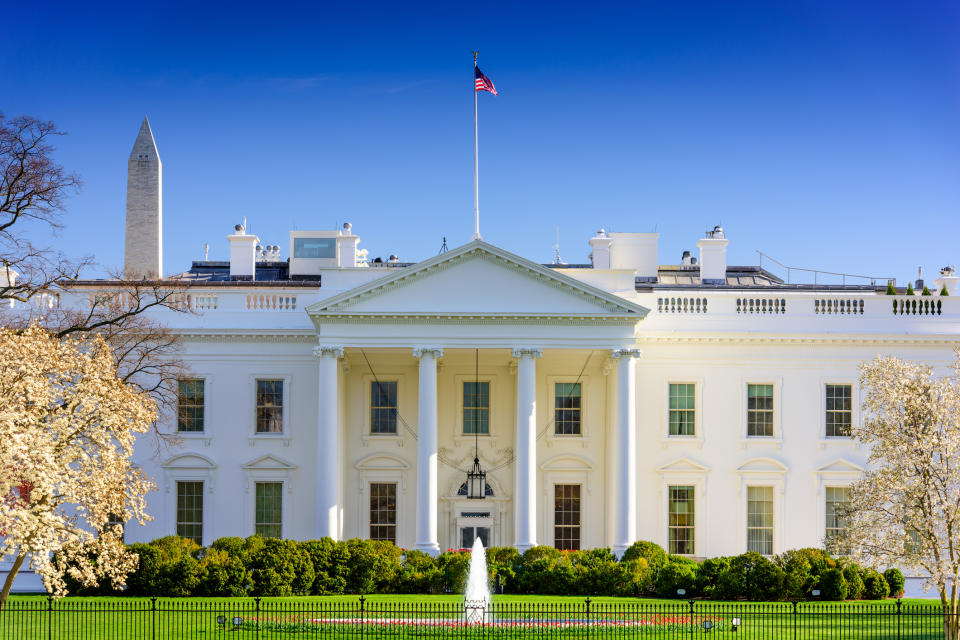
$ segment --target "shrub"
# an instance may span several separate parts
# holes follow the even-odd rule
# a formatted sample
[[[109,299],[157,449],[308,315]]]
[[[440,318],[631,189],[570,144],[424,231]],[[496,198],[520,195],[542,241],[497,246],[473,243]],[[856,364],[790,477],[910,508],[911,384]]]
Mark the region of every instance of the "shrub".
[[[214,548],[210,548],[204,552],[199,564],[199,583],[194,594],[204,596],[224,596],[233,597],[246,596],[252,585],[251,575],[241,558],[226,551]]]
[[[659,571],[668,561],[668,556],[664,549],[655,543],[647,541],[637,541],[626,550],[621,558],[621,562],[625,562],[642,558],[646,560],[649,567],[655,573]]]
[[[469,552],[449,551],[439,555],[437,559],[437,565],[441,581],[440,586],[442,590],[454,593],[463,593],[465,589],[468,575],[471,556]]]
[[[639,557],[633,560],[625,561],[621,559],[620,564],[621,581],[617,595],[626,596],[639,596],[653,593],[655,586],[654,575],[645,558]]]
[[[588,596],[597,595],[611,595],[624,590],[621,567],[615,555],[607,548],[594,549],[568,553],[568,558],[573,568],[573,580],[567,590],[567,594]]]
[[[397,583],[394,591],[398,593],[433,593],[443,591],[443,573],[439,567],[437,561],[430,555],[424,552],[415,550],[408,550],[403,556],[401,568],[397,577]]]
[[[864,572],[863,579],[864,588],[863,597],[868,600],[880,600],[884,599],[889,595],[890,589],[883,575],[871,569]]]
[[[949,296],[949,293],[947,289],[946,285],[943,285],[940,292],[940,296]]]
[[[776,558],[775,562],[784,571],[784,592],[787,598],[795,600],[800,600],[810,593],[816,581],[816,577],[812,573],[812,566],[808,554],[798,551],[788,551]]]
[[[886,295],[896,295],[896,291],[891,281],[888,281],[886,291]]]
[[[557,587],[556,582],[559,577],[555,573],[561,554],[556,548],[544,546],[533,546],[520,555],[516,564],[516,589],[513,593],[557,593]]]
[[[902,572],[896,568],[888,568],[883,574],[889,588],[890,594],[895,597],[901,597],[903,593],[905,583],[905,579]]]
[[[705,559],[698,567],[697,576],[697,590],[699,594],[706,598],[710,599],[717,598],[716,591],[722,575],[729,570],[730,562],[730,558],[726,557]]]
[[[727,570],[721,574],[714,591],[716,597],[723,599],[778,600],[785,598],[783,570],[765,557],[755,552],[747,553],[731,558]]]
[[[906,295],[915,295],[915,292],[913,288],[911,283],[908,282],[906,290]]]
[[[391,542],[356,539],[352,539],[345,542],[347,553],[347,591],[354,593],[389,593],[401,568],[400,563],[401,550]]]
[[[515,579],[516,573],[515,569],[520,556],[519,551],[513,547],[492,547],[487,549],[487,558],[488,572],[492,588],[499,586],[500,591],[509,591]]]
[[[856,600],[862,597],[864,589],[864,584],[861,575],[860,567],[852,563],[844,566],[842,571],[848,587],[847,595],[847,599]]]
[[[310,590],[312,595],[333,595],[342,594],[347,591],[347,582],[349,575],[349,552],[345,543],[333,541],[330,537],[325,537],[319,540],[312,540],[300,543],[301,547],[309,556],[314,569],[314,580]]]
[[[308,594],[315,577],[312,563],[309,554],[294,541],[282,539],[253,537],[249,539],[251,545],[255,550],[249,553],[249,566],[253,574],[253,594],[261,596],[284,596]]]
[[[921,293],[922,296],[932,296],[932,294],[930,290],[927,286],[924,286]]]
[[[684,598],[695,595],[697,583],[697,577],[696,573],[697,563],[684,558],[673,557],[661,568],[656,580],[656,592],[659,597],[668,598],[678,597],[677,589],[685,589]]]
[[[829,568],[820,577],[820,585],[821,597],[825,600],[837,601],[846,599],[848,594],[848,586],[843,571],[837,568]]]
[[[193,541],[175,536],[167,536],[153,541],[148,544],[138,544],[130,545],[130,550],[139,554],[138,568],[128,578],[127,594],[141,596],[183,597],[191,595],[200,582],[200,569],[198,557],[201,548]]]

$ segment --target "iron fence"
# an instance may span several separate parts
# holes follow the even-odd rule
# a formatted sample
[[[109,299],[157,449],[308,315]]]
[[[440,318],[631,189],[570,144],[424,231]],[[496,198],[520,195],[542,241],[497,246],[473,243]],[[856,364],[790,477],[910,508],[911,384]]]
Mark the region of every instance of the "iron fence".
[[[719,603],[698,601],[609,603],[589,600],[560,602],[511,601],[484,606],[479,604],[373,601],[362,597],[338,600],[249,598],[245,599],[68,599],[60,601],[40,598],[10,600],[0,615],[0,640],[142,640],[222,639],[227,640],[364,639],[553,639],[774,640],[881,639],[914,640],[944,638],[944,616],[939,604],[868,603]]]

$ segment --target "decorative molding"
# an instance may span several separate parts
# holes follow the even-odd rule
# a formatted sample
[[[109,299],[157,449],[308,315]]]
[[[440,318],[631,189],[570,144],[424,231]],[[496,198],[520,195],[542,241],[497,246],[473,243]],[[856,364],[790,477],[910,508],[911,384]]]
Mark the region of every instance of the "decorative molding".
[[[235,333],[219,332],[178,331],[177,329],[171,329],[172,332],[176,333],[187,342],[207,342],[220,343],[243,342],[278,343],[310,344],[316,342],[317,338],[316,331],[312,329],[302,333],[286,333],[258,332],[242,329]]]
[[[611,357],[615,359],[624,358],[635,358],[639,359],[643,356],[641,349],[631,348],[616,348],[611,350]]]
[[[318,358],[329,357],[342,358],[344,355],[344,350],[342,346],[336,345],[320,345],[313,348],[313,355]]]
[[[860,346],[897,345],[919,345],[960,347],[960,338],[954,337],[914,336],[889,336],[861,337],[825,335],[819,336],[759,336],[751,335],[719,336],[708,336],[645,335],[637,337],[638,341],[645,343],[678,344],[798,344],[806,345],[813,344],[844,344]]]
[[[435,359],[439,359],[443,354],[443,350],[441,347],[433,346],[419,346],[413,348],[412,352],[414,357],[419,359],[426,355],[430,355]]]
[[[543,354],[542,349],[531,347],[516,347],[512,349],[512,357],[517,358],[529,357],[534,359],[541,358]]]
[[[408,314],[389,312],[376,313],[364,312],[360,313],[342,313],[318,315],[316,319],[324,324],[442,324],[465,325],[479,324],[502,325],[508,324],[515,325],[520,324],[527,325],[594,326],[599,324],[631,326],[636,324],[640,318],[636,316],[627,316],[596,314],[521,314],[511,313],[497,314],[468,313],[462,314],[417,312]]]

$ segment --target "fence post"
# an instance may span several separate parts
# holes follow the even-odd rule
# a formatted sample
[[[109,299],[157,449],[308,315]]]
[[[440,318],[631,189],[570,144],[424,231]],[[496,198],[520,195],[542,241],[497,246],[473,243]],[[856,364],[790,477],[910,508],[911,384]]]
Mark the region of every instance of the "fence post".
[[[360,609],[360,634],[361,640],[364,638],[365,630],[365,598],[362,594],[359,599]]]
[[[696,625],[694,619],[694,611],[695,601],[692,599],[688,601],[690,614],[690,637],[694,639]]]
[[[47,636],[48,640],[50,640],[52,636],[53,605],[53,597],[48,595],[48,629]]]
[[[256,637],[259,640],[260,636],[260,610],[261,612],[260,603],[261,597],[255,597],[255,601]]]
[[[793,610],[793,640],[797,640],[797,625],[798,607],[798,603],[795,599],[793,602],[792,600]]]
[[[588,596],[585,600],[585,606],[586,618],[585,623],[586,633],[585,631],[586,638],[590,638],[590,630],[591,626],[590,617],[590,608],[591,600]]]
[[[896,606],[897,622],[897,636],[898,640],[901,638],[901,611],[902,601],[899,597],[896,602],[897,608]]]
[[[152,634],[151,636],[153,640],[156,640],[157,632],[157,597],[153,596],[151,599],[151,622]]]

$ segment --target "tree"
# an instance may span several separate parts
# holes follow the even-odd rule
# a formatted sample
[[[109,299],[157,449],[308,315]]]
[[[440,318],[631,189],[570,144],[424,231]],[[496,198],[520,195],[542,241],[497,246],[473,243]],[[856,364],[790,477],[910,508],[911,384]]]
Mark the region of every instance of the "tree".
[[[927,575],[928,586],[936,588],[943,606],[945,637],[950,640],[960,639],[960,609],[958,605],[958,583],[960,579],[960,466],[957,462],[960,451],[960,350],[952,374],[936,377],[931,367],[883,356],[861,365],[861,383],[865,393],[863,422],[853,428],[853,437],[869,447],[870,469],[852,486],[849,507],[843,510],[848,526],[835,543],[866,565],[898,565]]]
[[[58,338],[37,325],[21,331],[0,328],[0,495],[7,498],[0,501],[0,559],[13,556],[13,565],[0,593],[0,610],[4,606],[17,573],[29,555],[31,568],[42,577],[47,590],[57,596],[65,595],[65,574],[87,587],[109,578],[115,587],[122,586],[126,575],[136,567],[137,557],[124,549],[121,524],[109,524],[114,517],[146,523],[145,494],[154,487],[130,459],[137,434],[147,432],[156,417],[156,404],[149,394],[120,379],[111,348],[99,334]]]

